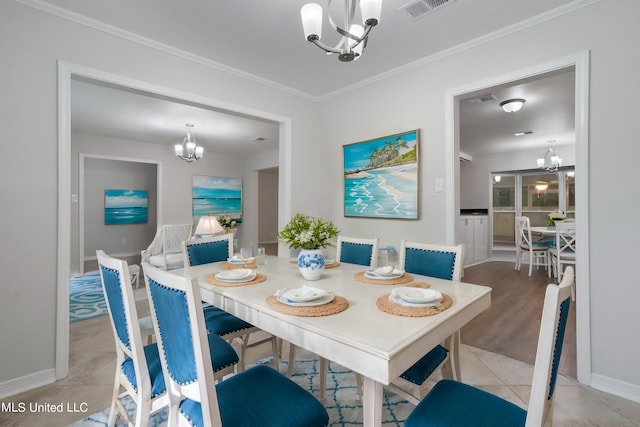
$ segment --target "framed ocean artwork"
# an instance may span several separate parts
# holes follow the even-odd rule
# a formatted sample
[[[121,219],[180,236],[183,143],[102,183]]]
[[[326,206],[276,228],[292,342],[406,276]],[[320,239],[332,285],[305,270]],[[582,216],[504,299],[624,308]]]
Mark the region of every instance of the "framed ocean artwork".
[[[203,176],[193,175],[192,194],[192,215],[194,219],[202,216],[211,215],[224,215],[230,217],[238,222],[242,222],[242,178],[236,178]]]
[[[404,219],[418,219],[419,170],[418,165],[419,129],[350,144],[343,146],[344,204],[344,215],[348,217],[358,217]]]
[[[107,189],[105,192],[105,225],[134,224],[148,222],[148,192],[143,190],[133,190]]]

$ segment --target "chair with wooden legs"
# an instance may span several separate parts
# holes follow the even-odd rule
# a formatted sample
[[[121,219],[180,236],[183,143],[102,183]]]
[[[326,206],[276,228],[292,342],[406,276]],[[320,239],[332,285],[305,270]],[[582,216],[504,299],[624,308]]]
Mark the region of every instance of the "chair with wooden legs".
[[[277,338],[273,336],[258,340],[250,341],[250,335],[263,331],[253,325],[230,314],[219,308],[212,305],[205,305],[204,309],[206,326],[209,332],[217,334],[230,343],[234,341],[238,342],[240,347],[238,370],[243,371],[246,365],[246,353],[248,349],[261,345],[267,342],[271,342],[273,355],[273,366],[279,368],[279,355]],[[189,272],[190,267],[222,261],[225,261],[233,255],[233,233],[223,235],[193,239],[183,242],[183,251],[185,271]]]
[[[531,276],[533,266],[539,267],[542,266],[546,268],[550,277],[549,248],[548,244],[532,242],[529,217],[521,216],[515,218],[515,234],[516,258],[515,269],[520,270],[523,257],[527,254],[529,255],[529,276]]]
[[[458,381],[448,380],[439,381],[407,418],[405,427],[443,426],[456,427],[514,426],[539,427],[552,424],[553,418],[552,413],[554,394],[566,325],[570,306],[570,296],[574,278],[573,266],[568,266],[560,284],[549,284],[546,289],[528,409],[526,410],[498,396]]]
[[[329,416],[322,404],[304,389],[269,366],[255,366],[215,384],[210,365],[210,350],[221,344],[211,341],[212,336],[227,344],[215,335],[207,333],[199,287],[196,279],[172,274],[143,264],[148,285],[147,289],[158,338],[158,346],[165,378],[168,384],[169,406],[168,426],[207,426],[324,427],[328,425]]]
[[[428,378],[441,367],[444,377],[460,379],[460,369],[458,357],[460,345],[460,331],[456,331],[441,344],[431,349],[417,362],[408,369],[398,378],[393,381],[391,388],[402,395],[412,403],[416,404],[427,394]],[[400,259],[400,268],[407,272],[456,281],[460,281],[462,277],[462,266],[464,258],[462,245],[452,246],[434,245],[403,240],[401,244]]]

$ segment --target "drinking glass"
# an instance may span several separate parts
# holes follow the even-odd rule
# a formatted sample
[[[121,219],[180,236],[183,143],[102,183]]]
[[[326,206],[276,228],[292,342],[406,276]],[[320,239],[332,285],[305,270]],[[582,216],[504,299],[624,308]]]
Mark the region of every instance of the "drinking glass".
[[[263,247],[258,247],[257,250],[256,256],[256,260],[258,265],[261,266],[266,264],[265,253],[265,248]]]

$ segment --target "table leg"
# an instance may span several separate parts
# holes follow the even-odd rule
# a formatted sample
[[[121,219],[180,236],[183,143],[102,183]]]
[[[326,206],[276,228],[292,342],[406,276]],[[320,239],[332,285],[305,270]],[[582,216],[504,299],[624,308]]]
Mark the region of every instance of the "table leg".
[[[382,399],[383,387],[381,383],[367,377],[363,377],[363,423],[364,427],[377,427],[381,426],[382,422],[381,418],[382,414]]]

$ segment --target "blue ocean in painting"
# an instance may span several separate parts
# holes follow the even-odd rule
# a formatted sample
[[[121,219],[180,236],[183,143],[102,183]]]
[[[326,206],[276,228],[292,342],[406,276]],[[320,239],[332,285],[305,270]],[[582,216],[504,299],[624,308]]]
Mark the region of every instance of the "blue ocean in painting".
[[[112,190],[110,189],[105,191],[105,225],[122,224],[127,224],[146,223],[148,220],[148,195],[147,191],[141,190]]]
[[[416,186],[417,164],[410,164],[397,166],[370,170],[362,172],[351,178],[345,176],[345,192],[344,199],[346,216],[380,217],[389,218],[418,218]]]
[[[225,214],[233,217],[236,214],[241,214],[241,198],[234,198],[232,199],[193,199],[192,209],[194,217],[205,216],[211,214]]]

